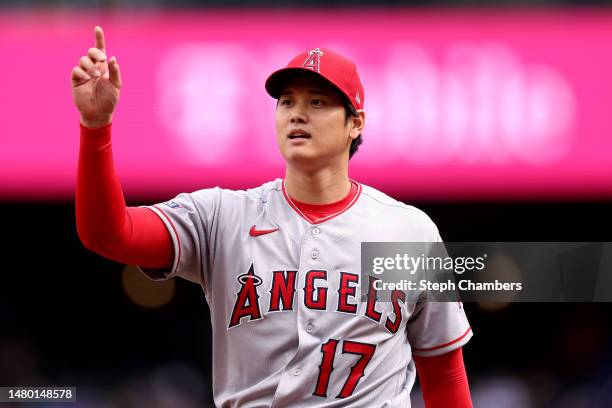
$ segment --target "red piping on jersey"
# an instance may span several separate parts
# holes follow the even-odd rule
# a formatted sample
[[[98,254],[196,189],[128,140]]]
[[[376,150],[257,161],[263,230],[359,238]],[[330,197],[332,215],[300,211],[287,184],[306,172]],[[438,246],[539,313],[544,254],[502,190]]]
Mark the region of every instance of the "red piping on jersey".
[[[353,199],[347,204],[345,208],[338,212],[318,219],[314,221],[307,217],[298,207],[287,193],[285,187],[285,181],[283,178],[282,183],[282,191],[285,198],[291,207],[303,218],[311,224],[319,224],[326,221],[331,219],[345,212],[356,203],[362,191],[362,187],[360,183],[355,182],[354,180],[350,179],[350,181],[356,184],[358,190]]]
[[[174,270],[174,266],[178,267],[180,261],[181,251],[180,238],[174,225],[172,221],[165,213],[161,208],[156,205],[153,205],[156,209],[160,211],[160,212],[169,223],[171,226],[177,241],[178,249],[177,258],[176,263],[173,263],[171,271]]]
[[[469,327],[466,332],[457,338],[447,343],[433,347],[424,349],[413,347],[413,349],[417,351],[424,352],[431,351],[443,348],[451,345],[461,340],[468,335],[471,330],[471,327]]]

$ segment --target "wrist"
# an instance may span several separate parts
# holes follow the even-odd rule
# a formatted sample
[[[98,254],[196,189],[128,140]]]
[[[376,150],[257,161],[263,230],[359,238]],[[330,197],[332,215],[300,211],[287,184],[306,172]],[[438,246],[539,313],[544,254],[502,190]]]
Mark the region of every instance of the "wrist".
[[[98,150],[103,147],[108,145],[109,147],[112,139],[111,132],[112,123],[102,127],[92,128],[86,126],[81,123],[80,126],[80,144],[82,149],[90,150],[88,149]]]
[[[81,116],[80,121],[81,125],[87,128],[92,129],[97,129],[105,127],[111,124],[112,120],[112,116],[106,119],[100,120],[89,120],[82,117]]]

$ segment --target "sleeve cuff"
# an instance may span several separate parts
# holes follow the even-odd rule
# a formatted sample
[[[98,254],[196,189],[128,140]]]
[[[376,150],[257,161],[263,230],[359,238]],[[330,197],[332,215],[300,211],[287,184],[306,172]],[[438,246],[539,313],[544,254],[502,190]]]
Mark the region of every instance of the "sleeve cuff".
[[[180,240],[176,228],[168,216],[159,207],[155,206],[142,206],[151,210],[159,216],[159,217],[165,225],[169,232],[172,240],[175,254],[173,264],[171,269],[163,269],[145,268],[138,266],[136,267],[151,279],[158,281],[168,279],[176,274],[180,263],[181,251]]]
[[[85,126],[80,122],[79,121],[79,125],[81,129],[81,130],[90,133],[95,133],[106,132],[110,130],[112,126],[112,122],[102,127],[98,128],[90,128]]]
[[[79,123],[80,127],[80,138],[81,148],[95,151],[101,149],[105,148],[111,145],[111,130],[112,124],[109,124],[101,128],[92,129],[86,127]]]

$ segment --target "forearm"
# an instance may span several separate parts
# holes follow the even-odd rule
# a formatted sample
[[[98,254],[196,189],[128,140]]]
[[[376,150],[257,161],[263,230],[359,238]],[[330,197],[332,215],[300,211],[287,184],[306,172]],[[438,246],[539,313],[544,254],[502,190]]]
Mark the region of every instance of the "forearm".
[[[442,355],[433,357],[414,357],[416,365],[424,401],[427,408],[471,408],[472,404],[467,376],[463,360],[462,349],[458,349]]]
[[[77,230],[80,238],[84,245],[92,250],[96,250],[103,246],[105,241],[119,238],[127,220],[125,200],[114,166],[112,154],[111,131],[111,125],[96,129],[89,129],[80,125],[80,144],[75,201],[76,208]]]
[[[127,209],[119,179],[116,173],[112,154],[111,125],[96,129],[90,129],[81,125],[80,145],[76,192],[76,211],[77,229],[80,239],[87,248],[104,256],[120,262],[140,265],[145,267],[156,268],[168,267],[172,264],[173,254],[173,246],[168,232],[162,221],[151,211],[145,208],[131,207]]]

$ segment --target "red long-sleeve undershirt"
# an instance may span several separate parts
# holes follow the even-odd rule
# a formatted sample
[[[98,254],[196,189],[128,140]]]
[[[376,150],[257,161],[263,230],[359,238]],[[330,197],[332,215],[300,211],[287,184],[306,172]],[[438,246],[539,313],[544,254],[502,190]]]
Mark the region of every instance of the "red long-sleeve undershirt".
[[[430,357],[413,356],[416,366],[424,401],[427,408],[471,408],[472,404],[467,376],[463,360],[462,347],[441,355]]]
[[[126,207],[124,197],[118,176],[115,171],[112,152],[111,125],[98,129],[89,129],[81,125],[80,146],[75,200],[77,228],[80,239],[87,248],[106,257],[119,262],[151,268],[168,268],[172,265],[174,249],[170,235],[160,218],[151,210],[141,207]]]
[[[160,218],[151,210],[141,207],[126,207],[124,197],[118,176],[115,171],[112,152],[111,125],[98,129],[90,129],[81,125],[80,146],[75,199],[77,228],[80,239],[87,248],[110,259],[123,263],[133,264],[149,268],[170,268],[173,262],[174,250],[170,234]],[[433,357],[414,357],[425,403],[427,408],[467,408],[472,407],[467,379],[461,348],[442,355]],[[312,220],[338,210],[329,206],[321,206],[320,211],[316,211],[312,205],[304,205],[303,209]],[[351,196],[339,202],[331,205],[336,207],[343,201],[351,202]],[[349,196],[356,193],[356,189],[352,188]]]

